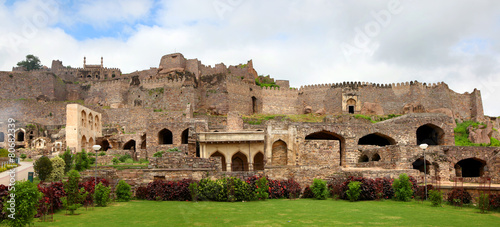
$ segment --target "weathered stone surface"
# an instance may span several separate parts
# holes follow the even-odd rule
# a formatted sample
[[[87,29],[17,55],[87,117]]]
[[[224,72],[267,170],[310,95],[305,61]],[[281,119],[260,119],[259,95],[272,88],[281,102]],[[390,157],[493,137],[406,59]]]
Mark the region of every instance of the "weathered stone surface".
[[[312,107],[310,106],[306,106],[304,109],[303,113],[306,114],[308,114],[312,112]]]
[[[471,126],[470,125],[467,129],[469,132],[469,139],[472,143],[476,143],[481,144],[481,143],[485,144],[489,144],[490,143],[490,139],[492,135],[492,131],[493,126],[489,121],[486,126],[480,125],[479,128],[475,129]]]
[[[316,111],[315,112],[316,115],[322,115],[326,114],[326,110],[323,108],[320,109]]]
[[[363,105],[361,112],[361,114],[366,115],[384,115],[384,113],[383,109],[381,105],[377,103],[373,103],[365,102]]]
[[[452,118],[454,117],[452,110],[451,110],[448,108],[437,108],[439,109],[434,109],[427,111],[430,113],[441,113],[446,115]]]

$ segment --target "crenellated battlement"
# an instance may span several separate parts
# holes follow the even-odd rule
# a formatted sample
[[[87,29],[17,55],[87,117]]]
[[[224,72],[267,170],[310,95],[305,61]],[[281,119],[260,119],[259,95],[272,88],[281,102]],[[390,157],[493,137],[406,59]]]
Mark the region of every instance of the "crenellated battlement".
[[[265,96],[272,96],[291,97],[297,97],[299,92],[299,90],[294,88],[288,88],[270,87],[262,87],[261,90],[262,95]]]
[[[447,85],[443,82],[433,83],[423,83],[416,81],[405,82],[399,83],[383,84],[368,82],[356,82],[348,81],[350,82],[335,83],[321,84],[307,85],[301,86],[299,90],[303,91],[322,90],[332,88],[357,87],[364,87],[387,88],[398,88],[414,86],[418,86],[428,88],[434,88],[438,87],[442,85]]]
[[[178,87],[182,86],[186,79],[184,77],[172,79],[170,79],[166,77],[162,78],[158,78],[146,79],[141,80],[141,84],[144,88],[149,89],[150,89],[167,86],[168,87]]]

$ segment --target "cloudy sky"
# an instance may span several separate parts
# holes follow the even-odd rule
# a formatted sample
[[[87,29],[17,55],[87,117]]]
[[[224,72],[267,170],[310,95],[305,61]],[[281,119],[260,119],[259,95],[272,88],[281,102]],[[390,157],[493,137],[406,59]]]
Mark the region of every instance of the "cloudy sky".
[[[270,75],[275,78],[289,80],[292,86],[350,81],[364,81],[378,83],[393,83],[418,80],[429,83],[444,81],[456,92],[472,92],[476,87],[482,92],[485,115],[500,116],[500,105],[495,97],[500,97],[500,0],[480,1],[444,0],[440,1],[392,0],[367,1],[313,0],[276,0],[270,1],[252,0],[109,0],[105,1],[87,0],[60,1],[56,0],[0,0],[0,70],[8,71],[28,54],[39,56],[44,65],[50,66],[52,59],[62,60],[64,65],[81,67],[85,55],[89,64],[99,64],[102,55],[106,67],[120,67],[124,73],[157,67],[161,56],[169,53],[180,52],[187,58],[197,58],[207,65],[223,62],[227,65],[235,65],[253,58],[254,66],[259,74]]]

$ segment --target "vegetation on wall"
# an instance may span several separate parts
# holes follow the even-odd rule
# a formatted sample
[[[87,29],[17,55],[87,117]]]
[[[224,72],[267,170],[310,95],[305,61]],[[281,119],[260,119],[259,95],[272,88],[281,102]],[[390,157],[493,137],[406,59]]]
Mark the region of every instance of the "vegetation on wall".
[[[271,79],[269,75],[266,76],[260,75],[255,80],[256,85],[260,86],[261,87],[275,87],[279,88],[280,86],[276,84],[272,78]]]
[[[25,60],[19,62],[16,64],[20,67],[24,67],[27,71],[37,70],[35,69],[41,69],[42,65],[39,63],[41,62],[39,58],[38,57],[31,54],[30,54],[28,55],[27,55]]]
[[[479,126],[486,126],[486,124],[472,121],[465,121],[461,123],[458,123],[457,121],[457,125],[455,129],[454,128],[455,144],[457,146],[496,146],[494,147],[500,146],[500,141],[492,137],[490,139],[490,143],[488,144],[481,144],[473,143],[468,139],[469,135],[469,131],[468,129],[470,126],[475,129],[479,128]]]

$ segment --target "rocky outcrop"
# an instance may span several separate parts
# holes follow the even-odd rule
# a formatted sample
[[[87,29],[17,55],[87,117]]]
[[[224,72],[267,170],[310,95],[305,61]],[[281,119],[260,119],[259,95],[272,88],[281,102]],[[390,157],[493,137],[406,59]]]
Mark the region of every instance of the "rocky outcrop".
[[[488,121],[487,125],[486,126],[482,125],[479,126],[479,128],[475,129],[471,126],[470,126],[466,129],[469,131],[469,135],[468,139],[473,143],[475,143],[482,144],[480,143],[488,144],[490,143],[490,139],[492,135],[493,129],[492,123]]]

